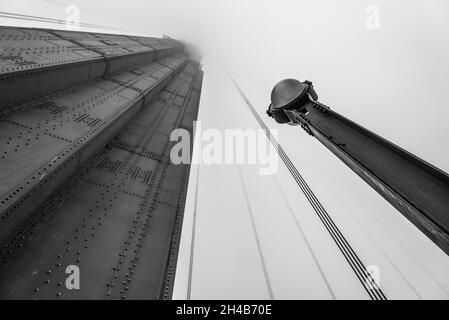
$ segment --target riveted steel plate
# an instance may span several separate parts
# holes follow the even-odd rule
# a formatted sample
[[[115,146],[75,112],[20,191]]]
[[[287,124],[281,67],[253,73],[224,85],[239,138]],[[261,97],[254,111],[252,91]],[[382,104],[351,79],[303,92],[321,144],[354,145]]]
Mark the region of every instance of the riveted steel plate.
[[[61,152],[68,142],[37,132],[33,132],[20,126],[3,121],[0,121],[0,143],[1,147],[0,151],[1,155],[0,162],[1,162],[0,181],[0,194],[4,195],[29,177]],[[42,172],[38,179],[44,174]]]
[[[193,89],[194,79],[181,71],[169,85],[172,89],[164,99],[158,99],[143,108],[121,133],[85,165],[78,168],[74,179],[67,180],[64,186],[49,199],[0,254],[3,261],[0,274],[0,298],[53,299],[101,299],[105,298],[120,299],[148,299],[169,298],[171,290],[181,222],[187,182],[187,165],[172,166],[169,161],[170,146],[169,133],[180,125],[186,113],[190,98],[188,93],[182,105],[176,105],[174,101],[184,84],[188,82]],[[69,290],[65,285],[67,277],[65,270],[71,264],[80,268],[80,290]]]
[[[151,42],[161,43],[162,45],[152,47],[129,36],[44,29],[19,28],[15,27],[0,27],[0,97],[1,95],[0,109],[11,108],[11,104],[19,103],[28,98],[36,96],[50,90],[71,86],[89,80],[93,80],[108,74],[124,70],[145,64],[157,57],[160,58],[183,51],[179,42],[151,38]]]
[[[6,27],[0,27],[0,94],[2,98],[0,105],[3,107],[32,95],[36,95],[51,89],[74,84],[101,76],[105,73],[106,64],[101,54],[85,48],[74,43],[63,39],[44,30],[24,28]]]
[[[90,59],[101,58],[100,54],[77,45],[73,43],[41,30],[33,29],[5,27],[0,27],[0,75],[18,71],[33,69],[76,62],[86,61]]]
[[[162,49],[174,47],[179,47],[183,46],[179,42],[167,39],[163,39],[147,37],[138,37],[134,36],[130,38],[132,38],[139,42],[147,45],[154,48],[158,49]]]
[[[165,105],[166,100],[162,100],[161,97],[164,93],[166,91],[164,91],[159,94],[157,99],[156,101],[152,103],[151,108],[147,108],[143,110],[138,119],[136,119],[136,123],[141,126],[147,128],[153,126],[158,114],[162,111]]]
[[[98,148],[102,148],[140,108],[142,104],[142,94],[137,90],[128,87],[129,83],[142,76],[134,73],[132,78],[124,84],[105,79],[99,79],[65,89],[60,89],[25,102],[5,111],[1,117],[8,126],[4,126],[6,140],[1,140],[0,150],[4,157],[0,159],[0,171],[4,176],[0,191],[0,209],[2,240],[15,230],[7,225],[10,220],[15,226],[21,218],[25,220],[35,211],[29,203],[35,202],[37,207],[41,203],[30,198],[32,193],[35,197],[40,188],[45,188],[46,193],[56,189],[63,180],[58,179],[59,171],[64,179],[69,172],[68,168],[74,170],[96,152]],[[156,92],[161,89],[153,81],[146,83],[148,87],[142,85],[142,89]],[[67,167],[65,163],[72,160],[76,156],[77,162]],[[166,77],[174,73],[172,69],[167,69]],[[163,84],[165,80],[161,79],[158,83]],[[10,146],[16,146],[10,150]]]
[[[143,52],[154,51],[151,47],[146,46],[139,42],[134,40],[128,36],[96,33],[85,33],[69,31],[55,30],[52,32],[65,38],[76,42],[87,48],[89,48],[108,56],[118,55]]]
[[[173,55],[158,59],[158,62],[170,68],[175,68],[181,63],[186,61],[186,57],[183,55],[178,55],[180,54],[176,55]]]

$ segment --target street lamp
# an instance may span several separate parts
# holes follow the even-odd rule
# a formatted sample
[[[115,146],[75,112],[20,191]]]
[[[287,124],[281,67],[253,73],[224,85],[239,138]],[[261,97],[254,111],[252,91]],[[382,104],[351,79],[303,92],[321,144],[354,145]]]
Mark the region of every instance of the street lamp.
[[[309,134],[315,137],[389,202],[445,252],[449,255],[449,176],[444,172],[412,154],[339,114],[318,101],[318,97],[311,82],[307,81],[302,82],[294,79],[285,79],[276,84],[271,94],[271,103],[266,113],[282,124],[299,125]]]

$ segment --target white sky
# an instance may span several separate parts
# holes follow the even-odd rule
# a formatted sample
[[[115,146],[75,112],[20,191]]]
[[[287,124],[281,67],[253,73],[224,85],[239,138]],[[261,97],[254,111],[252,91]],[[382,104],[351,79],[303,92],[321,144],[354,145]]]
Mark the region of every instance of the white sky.
[[[145,0],[109,1],[3,0],[0,4],[1,11],[65,19],[65,6],[71,2],[80,6],[81,22],[116,27],[118,32],[156,36],[164,34],[193,42],[203,51],[205,75],[200,110],[203,128],[257,128],[257,124],[220,67],[228,66],[268,126],[280,130],[279,141],[365,264],[379,265],[382,289],[389,298],[449,298],[449,258],[330,152],[299,128],[277,125],[265,116],[271,88],[280,79],[290,77],[313,81],[321,101],[337,111],[444,170],[449,172],[449,152],[447,147],[449,82],[449,3],[444,0],[351,0],[281,1]],[[337,298],[367,299],[366,294],[282,163],[276,177],[289,203],[284,202],[273,176],[261,177],[256,166],[242,167],[275,298],[327,298],[331,297],[308,249],[289,212],[289,205],[296,216]],[[268,298],[267,292],[237,168],[223,165],[203,166],[200,170],[192,298]],[[194,189],[190,187],[174,298],[185,298]],[[378,5],[380,12],[380,30],[366,29],[367,5]],[[61,28],[61,26],[4,19],[0,22],[7,24]],[[195,182],[195,166],[192,171],[191,187]]]

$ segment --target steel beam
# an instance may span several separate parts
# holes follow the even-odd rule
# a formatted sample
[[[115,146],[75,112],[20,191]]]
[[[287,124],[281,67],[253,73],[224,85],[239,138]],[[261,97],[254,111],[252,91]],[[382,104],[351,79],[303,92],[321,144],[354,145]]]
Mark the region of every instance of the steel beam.
[[[5,241],[28,219],[50,194],[54,192],[77,169],[114,137],[125,124],[164,87],[168,84],[171,78],[185,66],[186,58],[181,56],[163,58],[176,66],[172,69],[155,62],[145,65],[130,72],[124,72],[112,75],[109,79],[100,79],[69,90],[61,90],[25,105],[23,111],[4,116],[0,120],[0,141],[1,147],[0,162],[1,166],[0,177],[2,182],[0,186],[0,243]]]
[[[79,32],[60,30],[8,27],[0,27],[0,109],[9,108],[25,99],[53,90],[71,86],[84,81],[93,80],[118,71],[123,71],[151,61],[155,59],[160,59],[183,51],[183,45],[175,40],[108,34]]]
[[[195,88],[202,78],[202,73],[196,64],[190,62],[172,78],[150,103],[141,107],[126,125],[118,124],[121,129],[119,133],[101,140],[109,141],[106,147],[101,144],[91,148],[96,153],[81,165],[76,161],[67,167],[77,170],[72,175],[59,173],[56,179],[62,182],[50,196],[39,193],[45,202],[36,205],[28,220],[22,220],[18,229],[11,226],[14,217],[23,214],[17,210],[3,222],[3,226],[9,226],[15,231],[0,249],[0,299],[170,299],[172,294],[190,166],[186,164],[175,165],[170,162],[170,152],[174,142],[169,139],[172,130],[183,126],[192,134],[199,104],[199,93]],[[81,271],[80,290],[68,290],[65,285],[66,275],[65,268],[69,265],[78,266]],[[141,84],[134,81],[133,85],[139,88]],[[121,81],[128,77],[121,75]],[[3,227],[2,232],[9,232]]]
[[[326,106],[316,101],[317,94],[313,91],[313,87],[309,81],[298,85],[290,80],[286,86],[289,90],[285,90],[285,83],[274,88],[269,112],[278,122],[285,123],[287,119],[292,124],[299,124],[311,135],[315,137],[389,202],[445,252],[449,255],[449,177],[446,173],[423,160],[339,114]],[[292,94],[293,90],[297,90],[296,94]]]

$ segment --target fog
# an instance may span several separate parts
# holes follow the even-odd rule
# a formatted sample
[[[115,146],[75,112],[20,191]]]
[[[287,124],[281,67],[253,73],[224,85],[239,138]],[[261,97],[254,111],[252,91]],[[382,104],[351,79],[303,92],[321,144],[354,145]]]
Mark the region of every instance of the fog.
[[[232,74],[267,124],[279,132],[279,141],[364,263],[380,267],[380,285],[389,299],[449,298],[449,258],[390,205],[318,142],[299,128],[277,125],[265,115],[271,89],[278,80],[289,77],[312,81],[321,101],[336,111],[444,170],[449,172],[449,152],[447,145],[449,110],[446,106],[449,96],[449,2],[442,0],[387,0],[247,1],[178,0],[150,1],[55,1],[16,1],[3,0],[0,5],[2,11],[66,20],[68,5],[77,5],[81,22],[102,25],[103,29],[79,28],[83,30],[159,36],[164,34],[193,43],[203,54],[204,81],[199,115],[203,128],[259,128],[226,74]],[[282,163],[275,176],[260,176],[258,165],[245,165],[241,167],[275,299],[347,298],[368,299],[365,291]],[[192,219],[195,206],[196,173],[199,167],[196,231],[192,276],[191,297],[195,299],[233,298],[264,299],[269,297],[237,165],[201,165],[192,167],[175,287],[175,298],[186,298],[189,269]],[[0,18],[2,24],[56,28],[66,28],[62,25]],[[301,229],[296,225],[291,213],[297,218]]]

